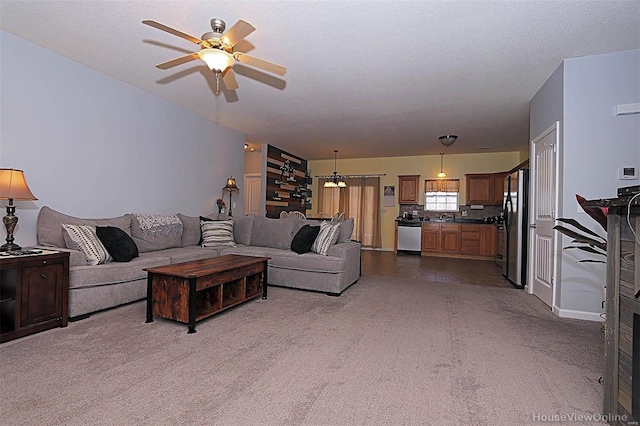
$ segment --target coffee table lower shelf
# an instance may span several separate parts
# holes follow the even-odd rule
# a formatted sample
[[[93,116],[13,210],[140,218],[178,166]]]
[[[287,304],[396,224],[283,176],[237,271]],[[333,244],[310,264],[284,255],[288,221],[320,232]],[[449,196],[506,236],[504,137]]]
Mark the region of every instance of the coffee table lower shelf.
[[[147,286],[147,323],[153,322],[153,315],[188,324],[188,333],[196,333],[195,323],[222,311],[262,295],[262,299],[267,299],[267,263],[270,258],[234,255],[227,255],[214,258],[145,269],[148,273]]]

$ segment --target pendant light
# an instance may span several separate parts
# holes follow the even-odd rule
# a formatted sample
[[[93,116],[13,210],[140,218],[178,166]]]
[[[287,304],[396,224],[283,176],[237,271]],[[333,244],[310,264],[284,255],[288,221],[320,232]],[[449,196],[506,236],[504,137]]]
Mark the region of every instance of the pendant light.
[[[325,182],[324,185],[325,188],[337,188],[335,187],[345,188],[347,185],[342,176],[338,177],[337,172],[337,156],[338,150],[334,150],[334,168],[333,177]]]
[[[437,174],[437,178],[445,178],[446,176],[446,175],[443,171],[443,157],[444,153],[440,153],[441,157],[441,169],[439,173]]]

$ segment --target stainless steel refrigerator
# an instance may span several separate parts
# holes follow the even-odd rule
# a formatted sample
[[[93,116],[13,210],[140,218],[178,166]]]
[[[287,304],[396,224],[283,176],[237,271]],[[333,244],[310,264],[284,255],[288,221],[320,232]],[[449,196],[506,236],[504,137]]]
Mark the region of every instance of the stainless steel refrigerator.
[[[528,170],[523,169],[515,172],[506,177],[504,181],[503,213],[504,219],[505,256],[503,270],[503,275],[518,288],[523,288],[526,283],[527,244],[528,226]]]

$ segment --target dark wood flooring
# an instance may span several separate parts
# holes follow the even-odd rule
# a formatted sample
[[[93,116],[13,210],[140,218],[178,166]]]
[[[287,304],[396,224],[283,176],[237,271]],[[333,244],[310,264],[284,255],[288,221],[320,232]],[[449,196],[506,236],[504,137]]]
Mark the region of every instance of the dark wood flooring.
[[[502,269],[493,261],[474,260],[423,256],[404,254],[394,254],[393,252],[372,250],[362,250],[362,272],[365,274],[413,279],[423,281],[431,281],[497,287],[515,288],[502,274]]]

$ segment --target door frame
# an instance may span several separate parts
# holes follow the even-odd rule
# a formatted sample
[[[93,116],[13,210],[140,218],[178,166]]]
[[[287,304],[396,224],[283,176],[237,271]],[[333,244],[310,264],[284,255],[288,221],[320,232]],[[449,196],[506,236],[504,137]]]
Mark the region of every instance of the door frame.
[[[528,253],[527,272],[527,282],[525,289],[528,293],[533,295],[533,287],[535,256],[534,237],[535,230],[532,226],[534,223],[536,205],[535,202],[536,195],[535,191],[536,171],[535,144],[547,136],[554,131],[556,132],[555,139],[555,151],[556,155],[555,162],[555,213],[553,219],[560,217],[561,184],[560,183],[562,178],[561,171],[562,154],[561,135],[561,121],[556,121],[548,128],[530,141],[530,174],[529,178],[530,186],[529,200]],[[558,280],[559,270],[559,266],[562,260],[561,239],[554,231],[552,247],[555,259],[552,272],[552,294],[551,307],[552,311],[557,312],[557,302],[560,298],[560,284]]]

